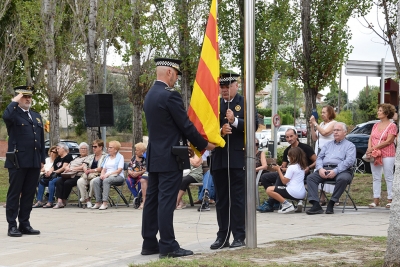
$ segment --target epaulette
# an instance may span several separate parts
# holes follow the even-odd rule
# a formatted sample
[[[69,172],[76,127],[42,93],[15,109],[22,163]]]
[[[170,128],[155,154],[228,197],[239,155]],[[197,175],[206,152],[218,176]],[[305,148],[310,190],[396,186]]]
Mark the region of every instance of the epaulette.
[[[170,91],[171,92],[176,91],[172,88],[170,87],[166,87],[163,89]]]
[[[39,114],[40,113],[35,110],[31,108],[28,110]]]

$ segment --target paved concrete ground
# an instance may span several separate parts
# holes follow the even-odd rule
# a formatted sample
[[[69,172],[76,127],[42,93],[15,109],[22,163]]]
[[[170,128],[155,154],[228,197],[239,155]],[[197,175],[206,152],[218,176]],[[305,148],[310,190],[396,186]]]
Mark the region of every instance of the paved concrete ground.
[[[41,235],[12,238],[7,236],[7,225],[4,208],[0,208],[0,266],[28,266],[32,267],[41,266],[108,266],[126,266],[130,263],[144,263],[150,260],[157,260],[159,255],[145,256],[140,255],[142,239],[141,234],[141,219],[142,211],[128,207],[110,208],[104,211],[85,209],[81,209],[76,206],[68,206],[63,209],[33,209],[31,216],[31,223],[34,228],[41,231]],[[257,213],[257,240],[259,245],[276,240],[282,240],[323,233],[350,235],[379,236],[386,236],[387,232],[390,212],[384,208],[370,209],[361,207],[358,211],[347,209],[343,215],[340,208],[335,208],[335,215],[316,215],[312,216],[301,213],[281,214],[275,213]],[[216,239],[217,225],[214,206],[210,212],[197,213],[197,207],[189,207],[183,210],[175,211],[174,221],[176,238],[183,248],[190,249],[197,253],[210,253],[209,245]]]

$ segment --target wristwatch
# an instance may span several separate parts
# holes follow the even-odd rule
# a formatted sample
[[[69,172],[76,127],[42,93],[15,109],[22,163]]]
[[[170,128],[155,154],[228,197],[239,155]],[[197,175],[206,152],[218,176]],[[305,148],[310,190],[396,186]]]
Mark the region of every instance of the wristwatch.
[[[317,127],[319,125],[316,123],[315,122],[314,127]]]

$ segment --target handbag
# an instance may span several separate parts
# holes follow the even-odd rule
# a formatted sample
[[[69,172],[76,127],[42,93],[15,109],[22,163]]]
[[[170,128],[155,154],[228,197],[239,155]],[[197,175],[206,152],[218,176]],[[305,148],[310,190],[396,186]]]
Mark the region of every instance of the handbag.
[[[367,156],[366,152],[362,157],[362,161],[363,160],[366,162],[374,162],[375,158],[368,156]]]
[[[58,174],[54,172],[48,177],[44,175],[46,174],[42,174],[40,178],[39,183],[45,186],[48,186],[50,181],[58,177],[57,174],[58,176]]]

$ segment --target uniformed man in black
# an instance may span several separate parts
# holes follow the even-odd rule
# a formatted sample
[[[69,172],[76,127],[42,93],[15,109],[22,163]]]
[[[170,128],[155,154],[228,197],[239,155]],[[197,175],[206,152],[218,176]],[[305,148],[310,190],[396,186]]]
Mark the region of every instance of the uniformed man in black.
[[[239,247],[245,245],[245,179],[246,175],[245,170],[245,134],[244,115],[245,109],[243,97],[237,93],[238,89],[238,74],[228,73],[220,73],[220,92],[221,96],[220,105],[220,116],[221,134],[224,138],[226,142],[225,148],[216,148],[211,157],[211,171],[213,178],[217,201],[216,202],[216,210],[219,229],[216,241],[211,245],[210,249],[219,249],[225,247]],[[234,239],[230,245],[229,240],[231,231]]]
[[[8,235],[12,237],[19,237],[23,234],[30,235],[37,235],[41,232],[33,229],[30,224],[29,220],[40,170],[45,162],[45,153],[43,123],[40,114],[30,109],[32,102],[32,97],[33,87],[27,86],[21,86],[14,89],[17,94],[7,107],[3,114],[3,119],[6,125],[9,138],[8,141],[8,152],[15,152],[15,160],[10,157],[6,157],[5,168],[8,168],[9,176],[9,187],[7,195],[6,216],[9,225],[8,230]],[[17,227],[16,217],[18,217],[19,227]]]
[[[189,250],[182,249],[175,239],[173,224],[173,215],[176,205],[176,199],[182,179],[182,172],[176,160],[176,156],[172,154],[172,146],[179,146],[182,139],[188,139],[199,151],[212,149],[216,147],[204,139],[189,120],[181,96],[173,87],[181,73],[179,68],[180,60],[161,58],[155,58],[157,79],[145,97],[144,108],[149,136],[147,151],[147,170],[149,174],[148,185],[142,220],[142,232],[143,242],[141,254],[148,255],[160,253],[160,258],[169,257],[180,257],[194,254]],[[159,231],[160,241],[156,236]]]

